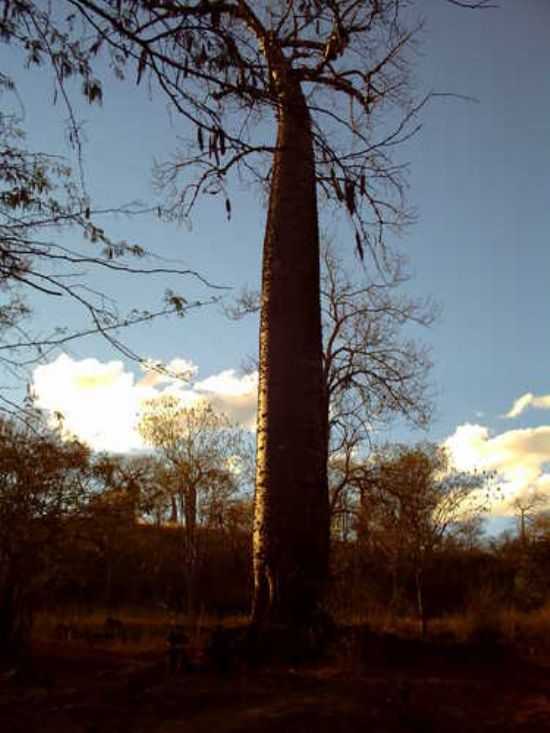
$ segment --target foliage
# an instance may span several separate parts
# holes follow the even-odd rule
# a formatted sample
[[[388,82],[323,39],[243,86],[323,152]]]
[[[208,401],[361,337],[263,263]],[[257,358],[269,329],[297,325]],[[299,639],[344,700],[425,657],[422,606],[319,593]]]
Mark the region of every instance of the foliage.
[[[402,576],[408,567],[412,570],[416,592],[417,609],[425,630],[427,619],[424,594],[424,575],[435,554],[443,548],[446,540],[467,535],[471,527],[478,527],[480,518],[488,510],[491,474],[484,473],[457,471],[450,465],[448,453],[440,446],[425,444],[413,448],[401,445],[388,446],[373,457],[356,476],[359,499],[358,531],[362,542],[376,546],[387,559],[393,575],[393,603],[398,604],[402,589]]]
[[[388,447],[370,460],[372,467],[367,468],[365,485],[361,487],[364,530],[367,535],[379,537],[382,543],[392,541],[385,531],[397,536],[407,545],[407,552],[415,557],[432,552],[442,545],[444,539],[460,532],[465,524],[486,513],[489,503],[489,491],[488,482],[492,476],[484,472],[472,472],[458,471],[450,466],[448,454],[444,448],[430,444],[421,444],[413,448],[401,445]],[[382,532],[377,532],[377,521],[385,528]]]
[[[179,295],[167,290],[160,308],[133,308],[130,312],[120,313],[114,299],[86,284],[88,277],[99,272],[139,276],[177,273],[200,277],[190,271],[132,263],[137,259],[143,262],[152,257],[141,245],[113,240],[100,223],[101,219],[116,212],[131,215],[143,214],[147,211],[135,205],[100,210],[93,207],[80,182],[62,157],[31,150],[27,144],[21,116],[14,104],[19,101],[13,81],[0,73],[0,94],[5,104],[0,114],[0,291],[4,294],[0,310],[0,361],[9,375],[26,376],[26,368],[80,337],[99,334],[130,358],[139,358],[118,336],[120,330],[171,314],[182,316],[199,303],[189,304]],[[40,308],[44,297],[69,303],[82,314],[75,328],[60,323],[44,334],[34,335],[27,322],[33,306]],[[3,412],[16,412],[17,408],[5,394],[0,395]],[[63,245],[63,235],[69,231],[80,236],[80,244]],[[7,14],[26,11],[22,4],[13,3]],[[31,44],[33,51],[38,54],[37,46]]]
[[[5,651],[13,652],[23,643],[28,632],[33,600],[54,579],[61,560],[63,533],[67,521],[83,509],[89,475],[89,451],[77,442],[63,443],[58,436],[40,427],[36,432],[28,428],[22,428],[4,419],[0,423],[0,627]]]
[[[186,408],[175,396],[164,395],[145,404],[138,427],[146,442],[158,449],[165,463],[162,479],[162,487],[171,510],[171,519],[181,527],[182,553],[180,561],[187,578],[187,600],[190,611],[195,601],[195,591],[201,557],[201,534],[196,531],[198,527],[223,529],[233,523],[232,508],[240,504],[239,489],[244,488],[249,477],[246,464],[250,461],[250,445],[243,430],[229,421],[225,415],[218,413],[207,402]]]
[[[177,517],[182,525],[190,519],[185,514],[185,494],[193,488],[198,498],[196,521],[206,526],[223,525],[223,513],[232,496],[250,480],[250,444],[243,429],[231,423],[225,415],[217,412],[206,402],[185,408],[177,397],[165,395],[145,403],[138,428],[145,441],[157,449],[169,466],[170,472],[165,478],[165,490],[168,497],[177,499]]]

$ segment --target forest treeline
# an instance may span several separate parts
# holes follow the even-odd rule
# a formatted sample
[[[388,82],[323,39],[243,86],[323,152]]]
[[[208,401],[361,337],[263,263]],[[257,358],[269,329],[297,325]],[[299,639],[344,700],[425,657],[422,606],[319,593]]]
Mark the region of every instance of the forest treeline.
[[[65,611],[137,607],[223,616],[248,614],[251,588],[252,502],[243,461],[237,469],[224,459],[226,446],[236,451],[236,432],[228,445],[221,443],[219,433],[231,427],[207,405],[176,412],[184,432],[180,435],[177,471],[162,451],[130,456],[100,455],[40,424],[25,427],[5,419],[0,425],[0,620],[4,642],[16,648],[29,639],[33,614],[40,610]],[[374,617],[382,611],[401,617],[415,617],[426,630],[430,618],[473,610],[491,614],[500,608],[535,609],[549,600],[550,523],[539,507],[521,512],[521,532],[490,538],[482,532],[493,476],[453,471],[444,449],[426,443],[415,447],[389,446],[346,469],[334,458],[330,470],[332,494],[331,572],[325,607],[335,618],[345,621]],[[163,425],[174,404],[160,402]],[[159,406],[148,410],[146,422],[150,431],[152,415],[159,415]],[[197,430],[193,444],[189,443],[191,419]],[[189,493],[193,497],[194,516],[189,511]]]

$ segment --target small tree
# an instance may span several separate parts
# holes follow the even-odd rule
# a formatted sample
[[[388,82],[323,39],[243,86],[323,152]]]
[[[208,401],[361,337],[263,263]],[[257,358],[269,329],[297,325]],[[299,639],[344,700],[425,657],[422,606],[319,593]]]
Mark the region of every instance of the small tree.
[[[478,521],[488,508],[489,494],[488,484],[492,474],[457,471],[451,465],[447,451],[438,445],[422,444],[413,448],[401,445],[387,447],[371,459],[362,493],[362,520],[359,530],[383,550],[391,562],[395,594],[399,591],[399,571],[407,564],[413,571],[417,610],[424,634],[427,628],[428,613],[424,596],[424,575],[437,550],[441,548],[446,537],[462,533],[465,527]]]
[[[518,530],[521,545],[524,550],[527,548],[530,525],[534,522],[544,506],[548,504],[549,500],[548,496],[536,491],[532,490],[521,494],[512,500],[511,505],[517,520]]]
[[[85,504],[89,475],[89,451],[77,442],[62,443],[58,436],[42,428],[35,430],[18,426],[4,419],[0,423],[0,652],[17,656],[24,649],[27,642],[32,620],[32,612],[38,596],[55,577],[62,552],[64,535],[70,521],[76,517]]]
[[[230,422],[226,416],[216,412],[207,402],[185,408],[178,398],[168,395],[146,402],[141,416],[138,429],[145,441],[160,451],[169,469],[165,486],[169,494],[173,518],[182,529],[183,568],[186,576],[188,610],[194,610],[196,581],[200,557],[200,542],[199,527],[223,526],[225,515],[245,476],[243,466],[249,447],[243,430]]]

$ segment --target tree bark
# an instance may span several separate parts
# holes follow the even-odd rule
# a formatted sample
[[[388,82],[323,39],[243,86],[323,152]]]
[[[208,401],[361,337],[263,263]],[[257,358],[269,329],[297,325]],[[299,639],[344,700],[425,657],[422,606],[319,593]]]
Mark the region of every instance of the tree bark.
[[[196,612],[197,592],[197,561],[198,557],[197,538],[197,490],[195,485],[190,484],[185,487],[183,495],[184,499],[185,537],[185,565],[187,600],[187,611],[191,616]]]
[[[326,416],[324,410],[319,270],[319,243],[315,172],[310,114],[300,86],[290,70],[279,95],[277,142],[264,243],[261,306],[256,488],[253,541],[254,579],[253,621],[257,623],[280,623],[290,625],[307,623],[321,600],[328,571],[329,530],[329,510],[326,468]]]

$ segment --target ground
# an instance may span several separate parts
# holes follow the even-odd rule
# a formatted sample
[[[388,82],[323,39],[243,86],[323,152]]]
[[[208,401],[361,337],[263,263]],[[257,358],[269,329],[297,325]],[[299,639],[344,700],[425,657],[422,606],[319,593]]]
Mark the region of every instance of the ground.
[[[293,667],[279,662],[253,669],[240,668],[224,676],[204,665],[198,669],[170,674],[163,650],[141,651],[80,642],[41,641],[34,645],[32,668],[19,676],[5,666],[0,679],[0,730],[6,733],[205,733],[278,732],[287,733],[368,731],[372,733],[522,732],[550,731],[550,666],[537,657],[525,659],[513,649],[498,648],[487,654],[487,647],[432,643],[428,646],[378,638],[360,647],[339,643],[337,653],[314,664]]]

